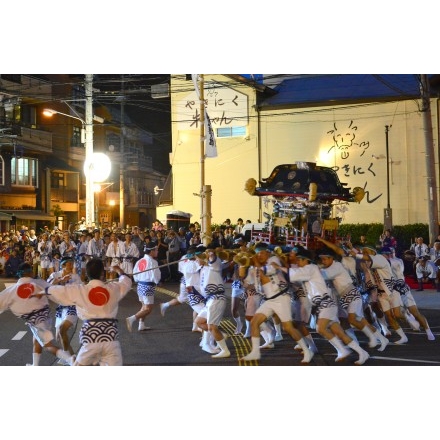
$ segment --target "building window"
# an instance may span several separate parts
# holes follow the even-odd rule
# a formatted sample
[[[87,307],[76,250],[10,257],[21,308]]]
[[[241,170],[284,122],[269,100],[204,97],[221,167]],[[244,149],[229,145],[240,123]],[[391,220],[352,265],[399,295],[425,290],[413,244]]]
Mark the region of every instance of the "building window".
[[[85,106],[85,90],[83,86],[79,85],[73,85],[72,90],[72,97],[73,99],[72,104],[79,107],[84,108]]]
[[[63,173],[53,172],[51,174],[51,188],[60,188],[64,186],[64,175]]]
[[[4,161],[2,156],[0,156],[0,185],[4,186]]]
[[[74,147],[81,147],[81,128],[77,126],[73,126],[72,139],[71,146]]]
[[[217,137],[221,138],[228,137],[242,137],[246,136],[246,126],[241,126],[237,127],[230,127],[218,128],[217,131]]]
[[[11,160],[11,181],[12,185],[27,186],[31,186],[38,187],[38,177],[37,173],[38,167],[38,160],[31,158],[19,158],[13,157]]]
[[[6,81],[14,82],[18,84],[21,84],[21,74],[2,74],[1,73],[0,78]]]
[[[110,152],[119,152],[120,150],[120,140],[121,140],[120,136],[113,133],[110,133],[107,137],[107,147]]]
[[[22,122],[24,126],[32,128],[36,128],[36,120],[37,114],[36,107],[32,106],[27,106],[23,105],[21,109]]]

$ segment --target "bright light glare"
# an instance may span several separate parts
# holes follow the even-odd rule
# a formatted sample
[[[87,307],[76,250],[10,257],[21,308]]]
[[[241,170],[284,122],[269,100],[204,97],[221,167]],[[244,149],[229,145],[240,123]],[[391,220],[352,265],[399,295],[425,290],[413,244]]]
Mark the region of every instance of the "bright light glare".
[[[93,182],[103,182],[109,177],[111,169],[111,163],[110,159],[106,154],[102,153],[93,153],[92,157],[85,160],[84,165],[84,171],[85,175],[92,179]]]
[[[43,115],[50,117],[51,117],[55,114],[57,113],[57,112],[51,109],[44,109],[43,111]]]

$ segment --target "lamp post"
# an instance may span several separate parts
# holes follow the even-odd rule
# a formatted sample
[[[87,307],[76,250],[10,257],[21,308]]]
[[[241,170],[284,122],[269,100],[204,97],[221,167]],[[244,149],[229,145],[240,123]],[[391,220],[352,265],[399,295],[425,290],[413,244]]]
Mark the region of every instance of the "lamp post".
[[[85,162],[89,163],[89,166],[92,166],[93,148],[93,121],[103,123],[104,119],[91,113],[93,112],[86,106],[86,121],[81,118],[49,108],[43,109],[43,114],[46,116],[51,117],[57,114],[80,121],[82,125],[81,136],[81,143],[85,143]],[[90,226],[95,222],[94,201],[93,180],[91,176],[94,170],[89,169],[84,170],[86,179],[86,225]],[[87,87],[86,89],[86,96],[87,94]]]
[[[389,126],[387,125],[385,126],[386,144],[386,171],[387,177],[386,175],[387,181],[387,206],[384,210],[384,229],[388,229],[392,230],[393,225],[392,220],[392,210],[390,206],[390,170],[389,147],[388,138]]]

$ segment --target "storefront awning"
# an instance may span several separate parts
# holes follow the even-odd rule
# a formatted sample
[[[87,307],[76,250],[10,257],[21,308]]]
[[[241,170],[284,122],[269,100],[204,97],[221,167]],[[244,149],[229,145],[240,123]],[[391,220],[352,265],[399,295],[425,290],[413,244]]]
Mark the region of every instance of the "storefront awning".
[[[44,213],[32,211],[17,211],[15,212],[9,212],[8,214],[15,216],[17,219],[22,220],[32,220],[51,221],[55,221],[55,216],[52,216]]]
[[[3,220],[8,221],[12,220],[12,215],[8,214],[4,212],[0,212],[0,220]]]

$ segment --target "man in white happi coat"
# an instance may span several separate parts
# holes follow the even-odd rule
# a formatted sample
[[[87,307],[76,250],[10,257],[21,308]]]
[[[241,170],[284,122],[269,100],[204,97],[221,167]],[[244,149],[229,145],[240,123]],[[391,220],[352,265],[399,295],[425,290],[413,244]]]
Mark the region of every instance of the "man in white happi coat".
[[[409,341],[397,319],[404,319],[401,310],[403,305],[399,292],[394,289],[394,282],[390,264],[384,256],[377,253],[373,247],[367,246],[363,246],[361,255],[355,249],[349,250],[357,259],[370,262],[370,270],[377,288],[378,296],[378,300],[381,309],[385,314],[388,322],[391,327],[401,338],[393,343],[397,344],[404,344]]]
[[[341,326],[338,316],[338,307],[335,301],[331,295],[319,267],[313,261],[312,253],[306,249],[302,249],[296,254],[298,268],[280,268],[283,272],[287,274],[290,282],[301,282],[314,307],[316,308],[317,322],[316,328],[318,333],[326,339],[336,348],[337,352],[336,363],[345,358],[351,353],[350,348],[359,354],[359,357],[355,364],[360,365],[364,364],[369,358],[369,354],[359,346],[359,344],[347,335]]]
[[[83,322],[79,335],[81,347],[77,355],[75,365],[80,366],[98,365],[103,366],[123,366],[122,352],[119,337],[118,321],[117,316],[120,302],[132,288],[132,279],[124,273],[120,267],[114,267],[120,276],[118,280],[106,283],[103,259],[94,258],[86,263],[86,274],[89,280],[88,284],[67,284],[63,286],[59,285],[46,287],[45,292],[51,295],[51,299],[62,305],[76,305],[78,316]]]
[[[121,244],[122,250],[122,262],[120,266],[126,274],[131,275],[133,274],[134,266],[138,260],[139,256],[139,250],[135,243],[134,244],[131,240],[132,235],[128,231],[125,235],[125,241]]]
[[[110,242],[107,248],[106,253],[107,263],[109,260],[110,264],[108,279],[114,279],[117,277],[117,273],[111,269],[116,266],[120,266],[122,262],[123,248],[124,243],[120,240],[115,232],[110,233]]]
[[[230,352],[227,346],[225,337],[219,328],[220,323],[223,318],[226,307],[226,298],[222,272],[223,267],[221,259],[216,254],[210,243],[204,253],[197,254],[196,258],[201,266],[200,275],[200,293],[206,298],[206,302],[205,306],[198,315],[195,321],[198,326],[204,330],[204,339],[202,342],[202,348],[205,351],[206,344],[209,340],[210,335],[218,345],[209,350],[213,358],[224,358],[230,356]]]
[[[71,347],[69,335],[69,330],[77,324],[78,317],[75,305],[62,305],[58,304],[55,311],[55,326],[56,332],[55,334],[56,340],[60,342],[64,350],[69,352],[72,356],[74,353],[73,348]],[[74,270],[74,261],[72,257],[64,257],[60,263],[60,270],[51,274],[47,281],[50,284],[55,285],[78,284],[82,284],[81,277]]]
[[[154,306],[154,298],[156,286],[160,283],[161,275],[157,260],[157,246],[150,248],[145,248],[145,255],[135,263],[133,275],[134,282],[137,282],[137,292],[139,300],[142,305],[140,310],[135,314],[126,318],[127,331],[132,332],[132,327],[135,322],[138,321],[138,331],[144,331],[152,329],[146,326],[144,320],[152,311]]]
[[[193,320],[192,331],[195,332],[202,331],[195,322],[195,320],[198,314],[203,308],[205,304],[205,298],[200,293],[200,272],[201,266],[196,262],[195,254],[203,252],[195,246],[191,246],[187,251],[187,253],[178,261],[178,271],[181,275],[179,289],[179,296],[167,302],[160,304],[161,315],[164,316],[169,307],[180,305],[187,302],[193,311]]]
[[[412,294],[411,289],[405,280],[404,271],[404,263],[402,259],[396,257],[394,248],[386,247],[381,249],[381,253],[390,263],[395,283],[393,288],[400,293],[403,305],[410,314],[405,314],[408,322],[412,328],[416,330],[422,327],[426,332],[428,340],[435,340],[435,337],[430,328],[427,319],[420,311]],[[415,326],[414,319],[416,323]]]
[[[38,366],[43,349],[47,350],[56,357],[72,365],[75,359],[67,352],[62,350],[53,343],[54,336],[51,330],[50,307],[47,295],[35,295],[49,285],[46,281],[39,279],[33,279],[33,267],[28,263],[22,263],[19,267],[18,273],[19,279],[16,284],[7,288],[0,293],[0,313],[8,309],[16,316],[22,319],[29,328],[33,335],[33,363],[27,365]]]
[[[341,262],[335,260],[336,254],[331,248],[323,248],[318,251],[318,255],[322,263],[321,272],[325,280],[330,282],[334,289],[344,316],[349,325],[363,332],[369,339],[368,347],[373,348],[380,344],[379,351],[383,351],[390,341],[382,335],[377,328],[369,324],[364,316],[362,298],[360,293],[353,283],[352,278],[347,270]]]
[[[251,335],[252,349],[250,353],[241,359],[246,361],[255,360],[259,360],[261,356],[260,347],[260,326],[269,318],[276,314],[280,319],[283,330],[294,340],[300,345],[304,355],[300,363],[309,363],[314,355],[302,335],[293,325],[292,321],[291,300],[288,290],[288,282],[282,272],[279,258],[276,256],[272,256],[267,244],[261,243],[254,248],[256,253],[252,258],[255,275],[255,283],[256,291],[260,293],[264,298],[263,302],[261,303],[251,321]]]

